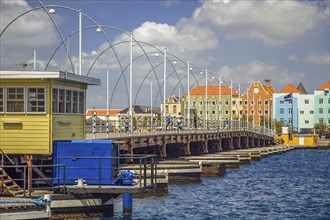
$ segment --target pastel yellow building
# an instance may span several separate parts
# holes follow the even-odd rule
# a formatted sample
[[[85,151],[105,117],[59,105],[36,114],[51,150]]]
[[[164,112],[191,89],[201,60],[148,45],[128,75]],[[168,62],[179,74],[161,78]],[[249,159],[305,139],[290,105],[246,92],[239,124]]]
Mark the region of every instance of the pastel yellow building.
[[[53,140],[66,140],[85,139],[85,128],[86,90],[88,85],[100,85],[100,80],[94,78],[57,71],[0,71],[0,148],[5,154],[26,155],[48,155],[52,154]]]

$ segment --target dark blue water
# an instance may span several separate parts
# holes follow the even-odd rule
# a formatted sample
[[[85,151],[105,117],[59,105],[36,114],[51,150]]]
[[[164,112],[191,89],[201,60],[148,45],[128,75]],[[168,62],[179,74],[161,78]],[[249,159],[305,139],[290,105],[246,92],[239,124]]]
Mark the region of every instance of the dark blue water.
[[[169,195],[158,197],[160,196],[146,197],[141,199],[133,198],[133,215],[131,219],[300,219],[306,219],[310,220],[317,219],[330,219],[330,150],[295,150],[283,154],[269,157],[243,166],[239,169],[229,169],[225,175],[214,177],[203,177],[202,183],[197,184],[169,185]],[[115,215],[113,219],[122,219],[122,204],[121,200],[116,200],[115,207]]]

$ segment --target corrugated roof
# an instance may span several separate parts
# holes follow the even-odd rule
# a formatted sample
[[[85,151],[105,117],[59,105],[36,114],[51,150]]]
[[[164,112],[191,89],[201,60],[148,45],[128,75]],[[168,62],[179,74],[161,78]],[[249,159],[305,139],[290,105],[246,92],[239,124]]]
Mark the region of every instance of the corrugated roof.
[[[330,81],[323,84],[323,85],[316,89],[317,90],[319,90],[330,89]]]
[[[102,115],[106,115],[107,114],[107,110],[105,109],[87,109],[86,114],[88,116],[92,116],[94,111],[96,111],[96,114],[100,116]],[[121,109],[110,109],[109,111],[109,115],[115,115],[121,111],[123,110]]]
[[[283,88],[278,92],[280,93],[300,93],[300,91],[291,84],[289,84]]]
[[[207,95],[231,95],[231,89],[227,86],[208,86],[207,89]],[[190,95],[206,95],[206,86],[198,86],[190,91]],[[238,95],[238,91],[234,90],[233,91],[233,95],[237,96]]]

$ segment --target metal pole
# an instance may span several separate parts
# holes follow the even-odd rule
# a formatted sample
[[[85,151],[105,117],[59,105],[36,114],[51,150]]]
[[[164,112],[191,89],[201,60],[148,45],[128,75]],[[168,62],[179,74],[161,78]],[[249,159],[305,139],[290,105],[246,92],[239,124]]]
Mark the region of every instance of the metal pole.
[[[168,49],[164,48],[164,71],[163,73],[164,77],[163,81],[164,79],[164,89],[163,87],[164,91],[163,110],[163,122],[164,130],[166,130],[166,63],[167,59],[166,55],[167,56],[166,52],[167,52],[166,50]]]
[[[232,122],[232,118],[233,120],[232,115],[232,98],[233,84],[232,79],[231,82],[231,87],[230,102],[231,102],[230,105],[230,125]]]
[[[133,73],[133,64],[132,60],[133,52],[133,35],[131,32],[130,39],[130,82],[129,86],[130,84],[129,105],[130,105],[129,108],[130,124],[130,132],[133,132],[133,114],[132,97],[132,85],[133,81],[132,77]]]
[[[83,11],[79,10],[79,75],[82,75],[82,12]]]
[[[221,82],[222,84],[221,80],[221,76],[219,73],[219,78],[220,90],[219,101],[221,104],[221,108],[219,105],[220,117],[219,115],[220,119],[219,117],[220,125],[221,128],[222,113],[222,103],[223,105],[222,100],[222,98],[221,89],[222,91]]]
[[[187,126],[189,131],[190,129],[190,63],[188,60],[187,65],[187,80],[188,78],[187,90],[188,94],[187,92],[188,99],[187,97]]]
[[[36,69],[36,49],[34,49],[34,59],[33,66],[35,72]]]
[[[238,85],[239,94],[238,98],[239,96],[238,103],[239,101],[238,105],[238,107],[241,101],[239,100],[241,100],[240,87],[240,82]],[[239,129],[239,131],[241,127],[240,120],[240,109],[238,109],[238,117]],[[243,105],[243,102],[242,103]]]
[[[153,121],[153,103],[152,96],[153,92],[152,83],[151,81],[150,89],[151,89],[150,97],[151,101],[150,99],[151,103],[151,113],[150,126],[150,130],[152,133]]]
[[[205,120],[205,126],[206,130],[208,126],[207,127],[208,115],[208,82],[207,84],[208,77],[208,73],[206,68],[206,79],[205,77],[206,81],[205,80],[206,84],[206,95],[205,93],[206,97],[206,105]]]
[[[107,105],[106,109],[107,107],[106,123],[106,138],[109,138],[109,70],[107,70],[107,97],[106,95],[107,99],[106,97],[107,101]]]

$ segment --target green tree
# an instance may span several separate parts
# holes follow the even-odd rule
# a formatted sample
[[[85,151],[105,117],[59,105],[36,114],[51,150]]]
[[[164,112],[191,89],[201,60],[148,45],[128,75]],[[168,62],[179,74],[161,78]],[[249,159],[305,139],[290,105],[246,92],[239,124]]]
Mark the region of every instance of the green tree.
[[[282,121],[273,120],[275,121],[272,123],[272,129],[276,128],[275,129],[276,134],[282,134],[282,127],[286,127],[286,124]]]
[[[321,135],[323,135],[324,134],[327,127],[324,123],[318,123],[314,125],[314,129],[316,133],[316,134]]]

